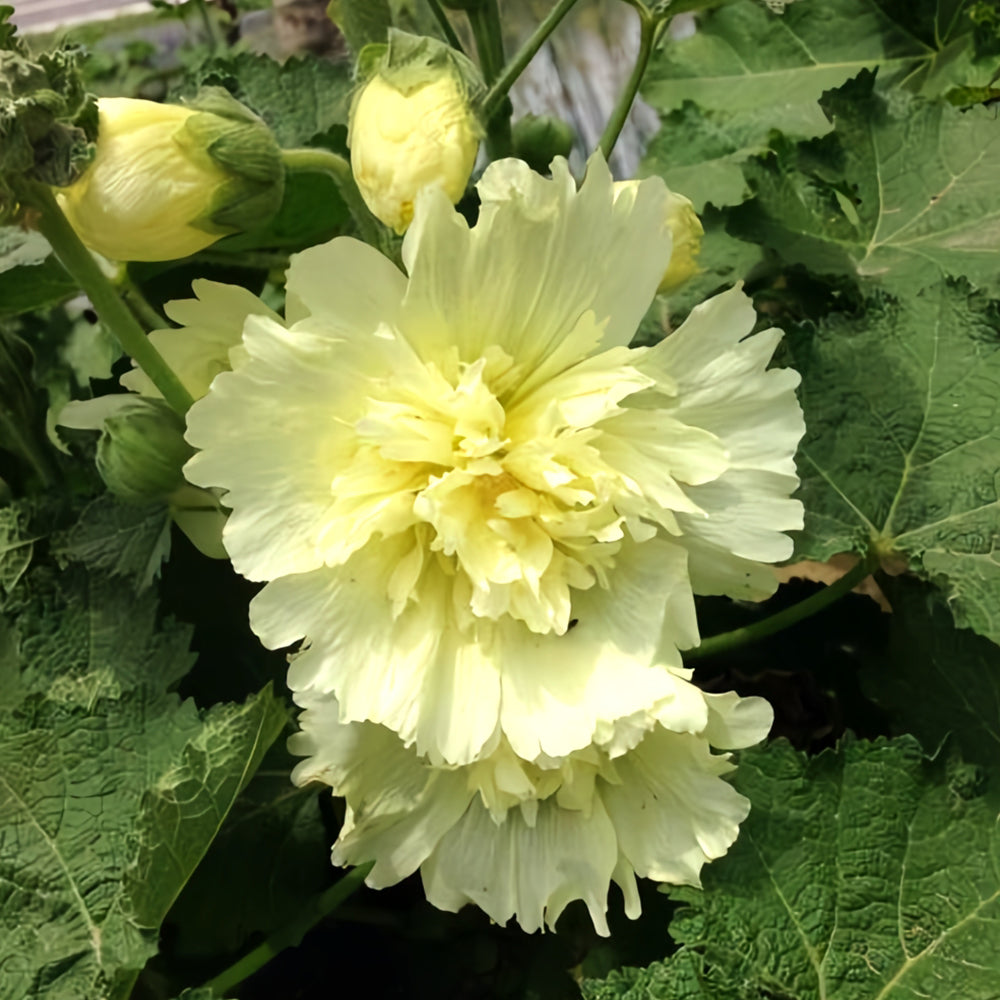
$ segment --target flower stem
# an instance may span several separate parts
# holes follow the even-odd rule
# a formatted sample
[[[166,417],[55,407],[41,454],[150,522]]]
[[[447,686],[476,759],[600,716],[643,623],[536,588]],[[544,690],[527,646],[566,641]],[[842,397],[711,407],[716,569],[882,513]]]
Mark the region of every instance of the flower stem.
[[[505,60],[501,22],[496,0],[486,0],[481,5],[466,11],[472,32],[484,78],[488,85],[493,84],[503,71]],[[512,153],[511,120],[511,108],[508,101],[500,100],[488,114],[483,115],[486,132],[486,147],[492,160],[508,156]]]
[[[873,571],[869,558],[864,558],[841,578],[810,597],[774,615],[753,624],[707,638],[697,647],[682,653],[685,662],[717,655],[757,641],[785,629],[798,622],[817,613],[846,595]]]
[[[556,4],[510,61],[490,84],[489,89],[481,104],[481,114],[487,120],[502,104],[512,86],[557,26],[575,4],[577,0],[559,0]]]
[[[167,320],[156,311],[129,275],[127,268],[123,267],[117,282],[122,297],[135,315],[137,319],[151,329],[161,329],[169,327]]]
[[[608,160],[629,115],[662,25],[666,23],[665,18],[659,18],[652,14],[643,5],[629,4],[635,7],[640,20],[640,32],[639,49],[633,69],[626,84],[615,105],[599,142],[598,147],[606,160]]]
[[[367,207],[355,182],[349,161],[339,154],[320,148],[301,148],[282,151],[282,159],[288,172],[309,172],[325,174],[332,179],[352,216],[364,241],[385,252],[388,245],[388,235],[376,218]]]
[[[428,5],[433,15],[441,28],[446,40],[451,47],[457,51],[464,54],[464,49],[446,13],[441,6],[438,0],[427,0]]]
[[[346,874],[333,886],[313,901],[301,916],[270,936],[266,941],[219,974],[204,984],[204,988],[212,991],[220,997],[261,968],[282,951],[289,947],[297,946],[308,931],[322,919],[330,914],[359,888],[375,863],[371,862],[354,868]]]
[[[26,200],[39,211],[35,225],[52,246],[57,257],[88,297],[98,315],[118,341],[122,348],[148,376],[171,407],[183,416],[193,402],[191,395],[148,338],[112,283],[105,275],[69,223],[50,189],[45,185],[33,184]]]

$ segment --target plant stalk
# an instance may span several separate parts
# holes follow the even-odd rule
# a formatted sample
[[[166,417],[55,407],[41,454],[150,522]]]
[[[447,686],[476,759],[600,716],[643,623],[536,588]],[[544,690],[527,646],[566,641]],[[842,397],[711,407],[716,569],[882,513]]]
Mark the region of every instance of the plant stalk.
[[[497,76],[495,80],[487,81],[490,85],[481,105],[481,114],[486,121],[499,109],[512,86],[561,21],[569,12],[575,4],[577,0],[558,0],[555,6],[537,27],[521,48]]]
[[[336,183],[339,192],[356,223],[363,240],[385,253],[388,245],[387,235],[380,223],[367,207],[355,182],[349,161],[344,157],[331,151],[319,148],[301,148],[282,151],[282,159],[288,172],[310,172],[326,174]]]
[[[471,28],[486,85],[490,85],[502,74],[505,60],[501,21],[496,0],[487,0],[481,6],[466,11]],[[510,102],[500,101],[488,115],[483,115],[486,132],[486,147],[491,159],[497,159],[512,155],[511,114]]]
[[[446,13],[439,3],[439,0],[427,0],[427,3],[433,15],[441,28],[446,40],[451,47],[457,51],[464,54],[464,49]]]
[[[89,298],[95,310],[124,350],[150,378],[168,404],[182,416],[192,404],[192,397],[159,352],[148,339],[145,332],[123,301],[114,285],[105,275],[69,223],[50,189],[43,184],[33,184],[25,201],[40,211],[35,224],[52,246],[57,257]]]
[[[256,972],[286,948],[297,946],[308,931],[332,912],[358,889],[374,865],[373,861],[353,869],[314,901],[299,918],[273,934],[264,942],[235,963],[204,984],[204,988],[212,991],[220,997]]]
[[[656,19],[644,6],[634,5],[640,20],[640,35],[639,48],[634,66],[627,82],[616,102],[599,142],[598,147],[607,162],[627,120],[650,59],[661,26],[665,21]]]
[[[707,638],[698,647],[682,652],[684,663],[717,655],[752,643],[783,630],[821,611],[847,594],[873,571],[869,558],[864,558],[841,578],[810,597],[774,615],[753,624]]]

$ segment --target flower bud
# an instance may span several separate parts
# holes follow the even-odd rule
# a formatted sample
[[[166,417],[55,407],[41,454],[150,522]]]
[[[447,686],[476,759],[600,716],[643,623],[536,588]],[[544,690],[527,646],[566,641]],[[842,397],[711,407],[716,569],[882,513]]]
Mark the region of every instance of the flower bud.
[[[193,453],[193,448],[184,441],[184,421],[162,401],[136,397],[121,406],[104,419],[102,433],[97,448],[97,467],[108,489],[122,500],[133,503],[147,503],[168,498],[186,484],[181,467]]]
[[[701,250],[701,240],[704,230],[690,200],[681,194],[669,190],[666,205],[666,221],[673,238],[673,248],[669,263],[657,289],[659,293],[674,291],[701,271],[695,259]],[[624,192],[638,185],[638,180],[615,182],[614,195],[616,199]]]
[[[515,155],[526,162],[532,169],[539,173],[546,173],[555,156],[568,157],[573,146],[574,138],[574,130],[568,123],[554,116],[529,114],[514,123],[512,134]]]
[[[401,235],[412,221],[415,198],[419,190],[428,185],[438,185],[454,204],[463,196],[474,165],[481,131],[471,107],[472,93],[479,84],[475,68],[459,54],[433,39],[415,37],[393,30],[388,46],[370,46],[361,57],[373,71],[355,99],[351,110],[348,141],[354,177],[364,201],[374,215]]]
[[[73,228],[88,247],[112,259],[138,261],[170,260],[194,254],[225,235],[261,225],[280,208],[285,180],[280,149],[264,123],[220,88],[209,88],[189,107],[125,98],[105,98],[98,101],[99,126],[94,159],[75,183],[61,190],[59,201]]]

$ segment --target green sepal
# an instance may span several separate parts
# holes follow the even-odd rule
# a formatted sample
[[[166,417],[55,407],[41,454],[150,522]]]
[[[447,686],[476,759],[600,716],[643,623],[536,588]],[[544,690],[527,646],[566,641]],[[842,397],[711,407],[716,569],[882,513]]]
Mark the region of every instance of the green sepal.
[[[280,208],[284,194],[285,172],[280,148],[269,128],[261,119],[222,88],[210,87],[202,90],[188,106],[198,112],[187,120],[176,139],[190,155],[205,155],[228,176],[216,190],[208,213],[190,224],[207,232],[224,234],[256,228],[274,216]]]
[[[366,45],[358,55],[357,76],[362,83],[377,74],[402,93],[406,94],[428,83],[436,81],[445,73],[452,75],[459,84],[466,100],[472,105],[485,91],[485,83],[477,66],[464,55],[440,40],[427,36],[418,36],[391,27],[388,33],[388,43]]]
[[[195,450],[184,440],[184,420],[162,400],[136,397],[105,420],[96,455],[98,471],[110,491],[122,500],[132,503],[146,503],[164,499],[186,484],[181,468]]]
[[[558,156],[568,157],[574,143],[575,133],[571,125],[556,116],[528,114],[513,124],[512,135],[514,155],[522,159],[536,172],[546,173],[554,158]]]

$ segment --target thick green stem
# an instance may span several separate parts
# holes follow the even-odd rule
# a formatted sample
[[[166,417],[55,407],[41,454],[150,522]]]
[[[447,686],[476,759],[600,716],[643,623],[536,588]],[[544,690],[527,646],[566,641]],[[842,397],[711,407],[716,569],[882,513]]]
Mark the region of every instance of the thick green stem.
[[[482,5],[467,11],[484,79],[489,86],[502,74],[505,61],[501,22],[496,0],[487,0]],[[486,129],[486,147],[491,159],[497,159],[512,155],[511,112],[509,102],[500,101],[489,114],[483,116]]]
[[[326,174],[334,181],[364,240],[384,252],[388,244],[388,234],[366,205],[355,182],[349,161],[339,154],[320,148],[302,148],[281,151],[284,164],[288,172],[310,172]]]
[[[321,920],[330,914],[359,888],[373,867],[373,862],[358,866],[346,874],[333,886],[315,900],[300,917],[272,935],[262,944],[205,984],[205,988],[211,990],[220,997],[260,969],[286,948],[298,945],[307,932]]]
[[[685,663],[726,652],[757,641],[785,629],[831,605],[851,591],[873,571],[869,559],[862,559],[859,563],[838,580],[812,596],[774,615],[753,624],[707,638],[697,647],[682,653]]]
[[[635,64],[627,82],[615,105],[599,142],[598,147],[607,161],[627,120],[648,64],[662,22],[658,20],[643,7],[636,7],[640,21],[640,42]]]
[[[449,19],[447,14],[441,6],[438,0],[426,0],[431,11],[438,23],[449,45],[454,49],[464,54],[464,49]]]
[[[152,306],[132,279],[124,267],[118,281],[121,295],[138,320],[151,329],[162,329],[168,327],[169,323]]]
[[[125,353],[133,359],[151,380],[171,407],[183,415],[193,403],[192,397],[176,375],[150,341],[112,283],[105,275],[69,223],[49,188],[40,184],[34,184],[25,200],[39,210],[36,226],[49,242],[59,260],[89,298],[98,315],[118,341]]]
[[[578,0],[559,0],[520,49],[494,80],[490,81],[489,89],[481,104],[481,114],[486,121],[499,109],[512,86],[554,30]]]

